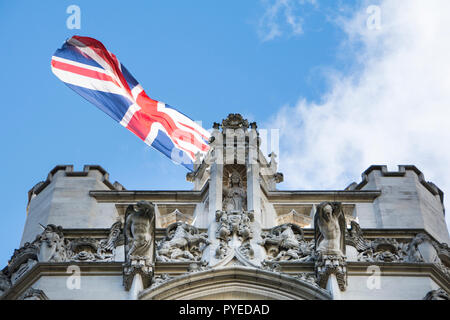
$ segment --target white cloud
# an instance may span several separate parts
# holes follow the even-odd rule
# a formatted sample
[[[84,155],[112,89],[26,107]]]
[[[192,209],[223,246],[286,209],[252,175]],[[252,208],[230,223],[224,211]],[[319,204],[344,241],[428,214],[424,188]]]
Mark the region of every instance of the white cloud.
[[[332,83],[331,90],[323,96],[320,103],[312,103],[301,98],[295,106],[284,106],[275,117],[275,123],[270,126],[280,128],[281,144],[280,169],[285,175],[284,187],[316,189],[343,188],[353,181],[360,181],[360,173],[373,164],[386,164],[393,169],[399,164],[415,164],[424,174],[426,179],[435,183],[446,193],[447,223],[449,225],[450,197],[450,20],[450,0],[422,0],[396,1],[385,0],[380,2],[381,14],[381,30],[368,29],[366,23],[368,16],[366,9],[370,2],[349,19],[341,19],[342,27],[348,36],[345,48],[352,48],[358,67],[347,75],[329,74]]]
[[[265,12],[259,21],[258,29],[258,33],[262,41],[269,41],[284,34],[299,35],[303,33],[303,26],[302,28],[303,21],[301,17],[295,12],[298,11],[299,7],[305,4],[309,4],[316,5],[316,0],[264,0],[263,3],[265,7]]]

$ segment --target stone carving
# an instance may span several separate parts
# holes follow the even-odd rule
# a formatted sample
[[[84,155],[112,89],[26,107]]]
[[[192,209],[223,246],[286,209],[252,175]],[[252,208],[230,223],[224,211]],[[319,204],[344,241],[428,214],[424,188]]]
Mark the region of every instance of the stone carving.
[[[33,289],[35,288],[30,287],[17,299],[20,300],[49,300],[49,299],[43,291],[38,289]]]
[[[447,243],[437,243],[439,242],[433,240],[432,243],[432,244],[436,251],[438,257],[444,266],[445,265],[447,268],[450,267],[450,249]]]
[[[21,277],[28,271],[37,263],[39,251],[39,247],[34,242],[32,243],[26,242],[23,247],[15,250],[13,255],[8,263],[8,267],[7,273],[10,277],[10,281],[12,285]]]
[[[166,237],[157,244],[157,251],[156,260],[164,262],[189,261],[200,261],[202,257],[202,253],[205,247],[210,244],[206,233],[199,233],[198,229],[193,226],[180,222],[175,222],[166,229]]]
[[[424,300],[450,300],[450,296],[449,295],[446,291],[441,288],[440,288],[436,290],[429,291],[423,299]]]
[[[67,239],[67,246],[68,254],[67,252],[68,261],[74,261],[79,262],[86,261],[90,262],[99,261],[112,261],[115,254],[115,250],[118,245],[123,244],[124,239],[122,231],[122,223],[118,221],[111,226],[108,239],[84,238]]]
[[[363,251],[358,255],[358,261],[373,262],[401,262],[405,261],[408,255],[407,250],[408,245],[403,243],[399,243],[396,239],[388,238],[379,238],[370,242],[370,247]]]
[[[270,231],[261,233],[263,240],[260,244],[265,247],[267,254],[266,260],[275,261],[288,261],[286,260],[301,262],[312,260],[313,248],[313,243],[308,243],[304,238],[302,229],[296,225],[289,223],[272,228]]]
[[[0,296],[7,291],[8,291],[11,286],[11,282],[7,274],[7,268],[5,268],[1,271],[0,272]]]
[[[36,236],[35,241],[25,243],[23,247],[16,249],[7,266],[0,274],[0,294],[13,285],[30,269],[39,262],[62,262],[73,261],[77,262],[88,261],[112,261],[116,246],[123,242],[123,236],[121,230],[121,222],[116,222],[111,228],[108,239],[83,238],[65,239],[62,227],[51,224],[41,227],[44,229],[42,233]]]
[[[217,210],[216,213],[216,222],[218,222],[218,229],[216,235],[220,242],[216,250],[216,258],[223,258],[228,252],[229,242],[232,241],[232,247],[236,248],[242,245],[241,253],[252,255],[250,243],[248,243],[253,236],[250,226],[250,224],[254,219],[254,213],[251,211],[243,211],[239,212],[235,211],[230,212]]]
[[[380,238],[373,240],[364,239],[362,232],[358,224],[352,220],[350,229],[346,238],[346,243],[355,247],[359,253],[357,259],[358,261],[369,262],[396,262],[419,263],[433,263],[450,279],[450,262],[449,249],[447,243],[439,243],[431,238],[426,233],[420,233],[408,242],[403,241],[401,242],[392,238]],[[421,245],[427,242],[435,249],[434,259],[426,260],[421,252]]]
[[[345,245],[346,223],[344,214],[341,203],[337,202],[323,202],[318,205],[314,218],[315,234],[315,267],[318,284],[325,289],[330,275],[335,273],[340,290],[344,291],[347,284],[347,273],[345,253]]]
[[[299,280],[306,282],[315,286],[316,287],[320,287],[317,283],[317,279],[315,275],[312,273],[308,273],[304,272],[291,276]]]
[[[57,226],[50,224],[45,227],[43,232],[37,236],[35,242],[39,247],[39,261],[44,262],[63,262],[67,260],[67,252],[65,243],[64,239],[63,230],[61,226]]]
[[[345,256],[345,241],[346,223],[344,214],[342,208],[342,204],[338,202],[324,202],[318,205],[314,218],[315,234],[315,251],[322,254],[337,255]]]
[[[188,268],[188,273],[191,273],[203,271],[211,269],[211,268],[212,267],[208,266],[208,262],[204,261],[201,263],[191,263]]]
[[[225,129],[227,128],[232,129],[237,129],[241,128],[244,129],[248,129],[249,125],[248,121],[241,116],[243,115],[238,114],[230,113],[227,118],[222,121],[222,128]]]
[[[102,251],[108,252],[112,252],[116,247],[124,243],[124,235],[122,231],[122,223],[121,221],[117,221],[111,226],[109,234],[108,239],[100,241],[100,246]]]
[[[341,255],[326,255],[320,254],[318,258],[315,263],[317,282],[320,287],[326,288],[327,283],[330,275],[335,273],[339,287],[341,291],[345,291],[347,284],[347,269],[345,257]]]
[[[157,287],[174,278],[175,277],[169,276],[166,272],[165,274],[157,275],[153,278],[152,283],[150,288],[153,289]]]
[[[224,211],[232,212],[237,211],[239,212],[246,209],[246,192],[242,185],[241,176],[237,171],[233,171],[230,175],[228,187],[224,187],[223,193],[224,195],[222,205]]]
[[[350,223],[351,227],[348,230],[348,232],[345,239],[346,244],[355,247],[358,252],[361,252],[366,250],[370,248],[370,242],[365,239],[362,231],[359,225],[356,221],[352,220]]]
[[[279,263],[273,263],[266,260],[265,260],[261,262],[261,266],[263,270],[266,270],[277,273],[282,273],[282,269]]]
[[[155,220],[155,214],[154,205],[146,201],[139,201],[136,205],[136,210],[134,205],[128,206],[125,215],[125,224],[124,228],[125,242],[125,253],[126,261],[124,265],[124,285],[126,290],[130,289],[135,275],[140,274],[145,289],[149,286],[153,273],[153,254],[154,242]]]

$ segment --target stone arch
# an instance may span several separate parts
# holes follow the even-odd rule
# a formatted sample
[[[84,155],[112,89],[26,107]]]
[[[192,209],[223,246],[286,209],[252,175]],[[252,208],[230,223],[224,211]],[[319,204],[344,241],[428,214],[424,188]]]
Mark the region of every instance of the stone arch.
[[[233,300],[237,300],[244,299],[249,300],[256,299],[261,300],[265,299],[290,300],[308,300],[313,299],[326,300],[331,299],[331,295],[327,291],[307,282],[291,277],[287,275],[269,271],[242,266],[234,266],[207,270],[199,272],[189,273],[170,280],[154,288],[150,287],[139,294],[139,299],[144,300],[220,300],[224,299]]]

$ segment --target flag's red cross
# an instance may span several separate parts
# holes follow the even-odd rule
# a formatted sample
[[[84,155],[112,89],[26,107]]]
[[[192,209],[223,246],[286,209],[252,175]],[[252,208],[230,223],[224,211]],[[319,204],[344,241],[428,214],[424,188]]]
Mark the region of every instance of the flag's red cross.
[[[177,140],[192,144],[204,152],[208,151],[209,146],[199,141],[195,135],[191,132],[181,129],[168,114],[157,110],[158,101],[149,98],[143,90],[136,98],[136,103],[141,109],[135,113],[128,123],[127,128],[140,138],[145,141],[151,130],[153,123],[160,123],[177,147],[190,154],[193,159],[195,159],[195,155],[192,151],[180,146]],[[80,43],[89,47],[110,66],[113,72],[120,82],[120,86],[127,92],[131,99],[133,96],[131,90],[120,69],[120,64],[116,56],[105,48],[102,43],[94,39],[82,37],[74,36]],[[180,123],[180,124],[197,133],[206,140],[205,136],[193,128]],[[112,80],[114,83],[118,82]]]

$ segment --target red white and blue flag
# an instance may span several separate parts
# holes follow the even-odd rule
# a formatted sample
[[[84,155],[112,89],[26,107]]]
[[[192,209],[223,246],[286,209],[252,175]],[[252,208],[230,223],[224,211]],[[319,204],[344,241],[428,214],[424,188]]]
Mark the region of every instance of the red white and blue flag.
[[[108,51],[100,41],[87,37],[73,36],[53,55],[51,63],[53,73],[69,87],[89,101],[140,138],[147,144],[158,150],[173,160],[191,170],[197,157],[203,156],[209,149],[208,141],[211,134],[198,124],[174,108],[162,102],[150,99],[141,86],[119,61],[114,54]]]

